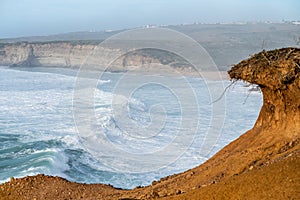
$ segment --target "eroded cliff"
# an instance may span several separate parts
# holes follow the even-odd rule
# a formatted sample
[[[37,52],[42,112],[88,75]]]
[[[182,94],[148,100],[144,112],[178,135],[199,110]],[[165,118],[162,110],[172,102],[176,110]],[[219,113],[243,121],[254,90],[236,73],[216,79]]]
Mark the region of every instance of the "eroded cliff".
[[[284,49],[269,51],[263,51],[240,63],[234,66],[229,72],[230,78],[238,80],[242,80],[259,85],[263,94],[264,102],[258,119],[253,129],[258,131],[262,130],[266,132],[274,130],[285,134],[291,137],[296,136],[300,134],[300,65],[300,49],[296,48],[284,48]]]
[[[185,60],[174,54],[165,51],[152,49],[146,49],[138,50],[127,53],[122,53],[122,50],[118,48],[111,48],[101,47],[96,43],[92,43],[76,41],[72,42],[42,42],[30,43],[26,42],[10,43],[4,43],[0,44],[0,65],[8,66],[43,67],[79,68],[80,66],[84,65],[86,69],[92,69],[114,71],[126,71],[131,70],[134,66],[134,69],[139,70],[139,68],[147,70],[152,70],[156,71],[160,69],[165,69],[178,70],[184,73],[193,73],[194,71],[192,67]],[[110,63],[115,54],[120,54],[122,55],[109,66],[102,65],[105,63]],[[96,48],[98,53],[100,47],[102,55],[94,55],[93,53]],[[155,64],[159,66],[159,68],[151,65],[149,64]]]

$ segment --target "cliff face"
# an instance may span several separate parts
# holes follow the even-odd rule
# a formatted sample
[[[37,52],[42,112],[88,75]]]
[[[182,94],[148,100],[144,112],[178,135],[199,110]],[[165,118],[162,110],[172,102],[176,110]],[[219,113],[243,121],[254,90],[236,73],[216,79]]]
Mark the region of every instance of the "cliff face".
[[[31,46],[26,44],[21,44],[19,45],[14,44],[10,45],[4,45],[0,46],[0,64],[3,65],[12,65],[22,63],[26,61],[29,57],[32,50]]]
[[[55,67],[74,68],[78,68],[83,64],[89,69],[94,69],[105,70],[106,66],[100,63],[106,63],[112,59],[116,53],[120,53],[122,51],[117,48],[110,48],[100,47],[95,44],[82,44],[79,42],[58,42],[36,43],[31,43],[23,42],[25,43],[0,44],[0,65],[11,66],[42,67]],[[108,71],[125,71],[130,70],[134,66],[138,68],[143,68],[150,71],[154,67],[148,64],[158,64],[162,69],[164,65],[166,69],[175,69],[185,73],[193,72],[193,70],[186,61],[173,54],[160,50],[147,49],[143,50],[139,50],[122,55],[120,58],[113,62]],[[95,48],[102,48],[103,55],[93,56],[92,53]],[[153,69],[157,71],[157,68]]]
[[[300,134],[300,57],[300,49],[294,48],[285,48],[283,49],[270,51],[266,52],[264,51],[251,57],[251,58],[243,61],[237,65],[234,66],[229,72],[230,78],[239,80],[241,79],[251,83],[259,85],[263,94],[264,100],[262,108],[258,119],[253,130],[260,130],[269,131],[273,130],[280,131],[288,136],[292,137]]]
[[[2,45],[2,48],[0,48],[0,65],[19,66],[29,66],[36,67],[34,66],[51,67],[63,67],[78,68],[86,59],[96,46],[97,45],[90,45],[86,44],[82,45],[78,44],[73,44],[66,42],[56,42],[51,43],[26,43],[6,44]],[[113,50],[107,49],[107,53],[113,53]]]

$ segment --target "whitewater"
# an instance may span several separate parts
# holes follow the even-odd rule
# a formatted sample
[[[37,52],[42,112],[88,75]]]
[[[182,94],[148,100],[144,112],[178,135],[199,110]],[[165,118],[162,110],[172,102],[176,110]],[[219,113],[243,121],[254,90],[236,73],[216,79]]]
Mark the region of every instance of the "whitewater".
[[[106,142],[97,147],[97,156],[87,149],[84,140],[78,132],[78,128],[74,118],[74,92],[77,70],[53,68],[11,68],[3,66],[0,71],[0,183],[8,181],[12,177],[21,177],[39,174],[44,174],[63,177],[69,180],[84,183],[103,183],[122,188],[133,188],[139,185],[149,185],[154,180],[192,168],[202,163],[254,125],[259,113],[262,103],[262,94],[258,91],[251,91],[251,87],[245,87],[246,83],[236,83],[231,86],[222,97],[225,103],[224,124],[220,121],[222,128],[210,152],[205,156],[199,152],[209,129],[215,130],[211,122],[211,112],[212,100],[208,95],[207,82],[201,78],[185,77],[197,97],[198,115],[189,117],[198,120],[197,131],[192,140],[181,155],[168,155],[177,158],[158,169],[145,171],[129,170],[133,165],[136,169],[145,168],[144,164],[131,160],[130,166],[123,166],[122,155],[109,154],[116,148],[135,155],[152,153],[154,156],[148,161],[147,166],[160,162],[161,158],[154,153],[173,142],[182,118],[181,103],[172,92],[172,88],[164,87],[158,84],[150,83],[146,85],[138,85],[129,99],[114,90],[124,73],[104,73],[94,91],[94,116],[96,120],[96,126],[92,128],[94,134],[92,138],[96,138],[95,143],[103,139],[102,137],[95,137],[101,133],[106,136]],[[130,120],[140,126],[146,127],[164,114],[165,123],[159,135],[143,138],[143,133],[139,132],[134,136],[129,134],[132,127],[120,128],[122,119],[114,116],[126,116],[125,111],[128,111]],[[210,82],[214,87],[227,86],[232,83],[227,80]],[[112,99],[118,99],[123,109],[112,109]],[[131,77],[133,83],[138,82],[147,76],[139,74]],[[178,77],[163,77],[176,87]],[[129,83],[122,86],[124,90],[130,87]],[[90,76],[94,72],[86,72],[86,79]],[[164,110],[158,109],[153,105],[159,105]],[[90,116],[85,116],[88,123]],[[119,170],[128,167],[125,171]],[[177,148],[181,148],[179,143]]]

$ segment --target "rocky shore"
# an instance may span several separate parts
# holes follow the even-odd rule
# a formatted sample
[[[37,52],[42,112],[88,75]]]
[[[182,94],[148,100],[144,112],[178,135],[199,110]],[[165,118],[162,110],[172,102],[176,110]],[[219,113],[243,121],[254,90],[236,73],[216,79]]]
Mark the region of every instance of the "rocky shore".
[[[59,177],[51,177],[40,175],[18,179],[12,179],[8,182],[0,185],[0,199],[124,199],[155,199],[159,198],[166,199],[300,199],[300,89],[300,48],[284,48],[276,50],[260,52],[234,66],[228,73],[233,81],[243,80],[259,86],[263,94],[263,105],[256,123],[253,128],[228,145],[203,164],[180,174],[172,175],[153,182],[149,187],[138,187],[132,190],[126,190],[118,189],[108,185],[96,184],[81,184],[69,182]]]

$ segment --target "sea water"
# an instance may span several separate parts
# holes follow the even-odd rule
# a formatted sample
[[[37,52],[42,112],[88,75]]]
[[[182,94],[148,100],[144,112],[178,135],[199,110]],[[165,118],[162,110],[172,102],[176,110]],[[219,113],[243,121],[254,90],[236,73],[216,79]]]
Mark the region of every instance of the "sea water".
[[[120,73],[103,73],[94,89],[94,115],[97,125],[91,133],[96,136],[102,133],[107,141],[101,146],[101,137],[97,137],[94,143],[98,142],[97,153],[90,151],[80,134],[74,116],[74,93],[77,77],[77,70],[53,68],[18,68],[0,67],[0,182],[6,182],[11,177],[22,177],[41,173],[49,175],[60,176],[72,181],[84,183],[103,183],[122,188],[132,188],[139,185],[149,185],[154,180],[192,168],[202,163],[254,125],[259,113],[262,103],[262,95],[258,90],[250,93],[249,87],[245,87],[245,83],[236,83],[227,89],[225,94],[219,94],[224,104],[225,111],[222,115],[221,128],[217,133],[212,148],[207,155],[200,152],[205,140],[210,140],[209,129],[215,130],[212,122],[212,107],[214,99],[210,98],[206,79],[191,77],[183,77],[188,81],[196,96],[197,108],[190,108],[187,112],[197,111],[197,115],[188,116],[192,119],[197,119],[197,130],[189,143],[178,144],[178,148],[185,147],[181,154],[176,151],[169,151],[167,156],[177,158],[153,170],[149,166],[162,162],[162,158],[155,153],[174,142],[179,129],[183,113],[182,107],[183,103],[179,101],[173,90],[178,87],[178,77],[164,77],[172,86],[166,87],[162,84],[137,84],[130,98],[122,96],[122,92],[118,92],[116,88],[124,74]],[[164,115],[165,122],[158,135],[143,138],[143,132],[139,132],[134,136],[130,134],[132,127],[120,128],[120,118],[115,117],[118,113],[125,110],[129,113],[119,113],[121,117],[126,116],[138,126],[147,127],[160,115]],[[122,90],[131,89],[133,84],[145,79],[146,75],[137,74],[130,77],[131,83],[121,85]],[[117,97],[125,100],[124,109],[119,110],[112,106],[112,99]],[[112,153],[115,148],[130,154],[139,155],[128,162],[122,155]],[[232,82],[226,80],[222,81],[210,81],[212,87],[229,86]],[[143,154],[152,154],[151,160],[147,160],[147,166],[133,159],[143,158]],[[153,106],[158,105],[164,109],[155,110]],[[88,124],[90,119],[87,115],[86,119]],[[89,71],[85,77],[89,79]]]

